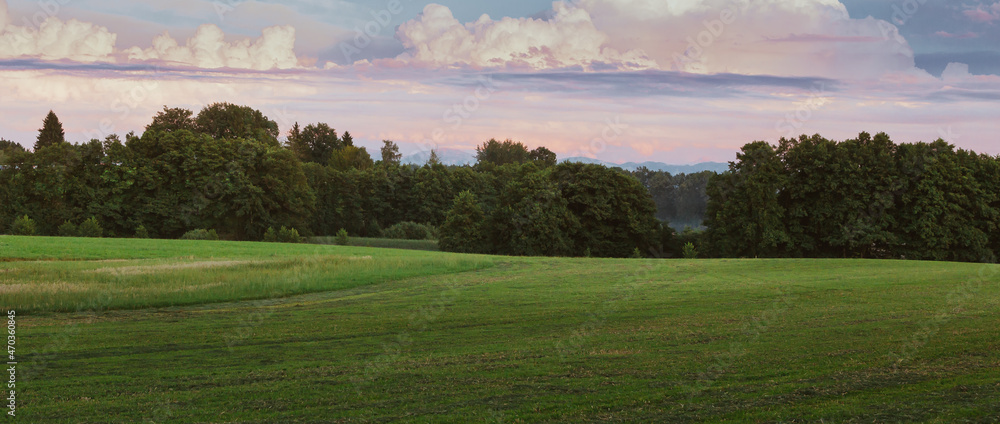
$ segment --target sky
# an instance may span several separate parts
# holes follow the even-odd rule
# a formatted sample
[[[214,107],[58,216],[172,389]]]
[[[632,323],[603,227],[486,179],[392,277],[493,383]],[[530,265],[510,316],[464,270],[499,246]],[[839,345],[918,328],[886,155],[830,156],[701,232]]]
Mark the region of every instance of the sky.
[[[31,147],[46,112],[55,110],[73,143],[143,129],[164,106],[198,109],[215,102],[241,103],[263,111],[285,131],[294,124],[325,122],[341,132],[348,131],[376,157],[382,140],[396,140],[405,155],[438,148],[471,151],[489,138],[518,140],[531,147],[546,146],[562,157],[583,156],[617,163],[655,161],[676,164],[732,161],[743,144],[818,133],[835,140],[851,139],[861,132],[887,132],[897,143],[943,139],[961,148],[1000,155],[1000,102],[1000,0],[578,0],[566,1],[510,0],[505,2],[393,0],[303,0],[291,1],[219,0],[135,1],[87,0],[0,0],[0,137]]]

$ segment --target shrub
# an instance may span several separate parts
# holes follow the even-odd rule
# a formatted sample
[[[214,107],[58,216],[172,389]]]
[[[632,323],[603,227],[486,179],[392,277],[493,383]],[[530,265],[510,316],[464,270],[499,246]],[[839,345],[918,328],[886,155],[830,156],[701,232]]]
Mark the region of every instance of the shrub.
[[[35,235],[37,227],[35,221],[26,215],[16,219],[12,226],[12,234],[19,236],[31,236]]]
[[[684,259],[696,259],[699,253],[694,244],[689,242],[684,245],[682,252]]]
[[[350,240],[347,230],[342,228],[338,231],[335,240],[335,244],[345,246],[349,244]]]
[[[100,225],[95,216],[90,218],[79,225],[78,230],[78,236],[81,237],[98,238],[102,238],[104,230]]]
[[[431,226],[426,225],[413,222],[401,222],[382,231],[382,237],[386,238],[395,239],[420,240],[429,240],[434,239],[436,230]]]
[[[273,227],[269,227],[266,231],[263,237],[262,241],[269,243],[274,243],[278,242],[278,235],[276,231],[275,231]]]
[[[220,240],[216,230],[195,229],[184,234],[181,238],[183,240],[207,240],[211,241]]]
[[[293,228],[290,229],[282,226],[277,235],[277,241],[285,243],[300,243],[303,241],[302,238],[297,230]]]
[[[62,237],[77,237],[79,234],[78,227],[68,220],[58,227],[58,235]]]
[[[141,225],[136,229],[135,234],[135,238],[138,239],[146,239],[150,238],[149,234],[146,228],[142,225]]]
[[[631,258],[636,259],[641,259],[644,257],[642,253],[638,247],[636,247],[633,251],[631,257]]]

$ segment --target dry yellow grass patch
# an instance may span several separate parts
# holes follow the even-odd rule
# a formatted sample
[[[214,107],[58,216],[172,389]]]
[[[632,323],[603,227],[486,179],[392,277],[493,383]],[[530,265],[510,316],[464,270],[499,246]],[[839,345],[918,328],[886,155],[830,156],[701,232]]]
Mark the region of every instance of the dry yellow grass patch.
[[[37,294],[76,293],[85,292],[93,289],[93,287],[89,287],[81,284],[64,282],[60,281],[61,282],[25,284],[23,283],[0,284],[0,294],[12,294],[33,293]]]
[[[275,261],[203,261],[188,263],[135,266],[102,268],[85,272],[90,273],[101,273],[119,275],[132,275],[151,274],[164,271],[205,269],[233,267],[244,265],[256,265],[273,263]]]

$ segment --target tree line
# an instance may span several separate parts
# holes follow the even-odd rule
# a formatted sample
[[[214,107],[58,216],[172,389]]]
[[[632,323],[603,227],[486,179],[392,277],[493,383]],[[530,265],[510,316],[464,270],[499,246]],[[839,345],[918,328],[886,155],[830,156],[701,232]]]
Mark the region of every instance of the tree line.
[[[8,232],[22,219],[31,220],[33,234],[62,236],[83,223],[98,223],[104,236],[177,238],[196,230],[231,240],[273,240],[278,228],[293,229],[304,235],[333,235],[343,230],[354,236],[378,237],[391,227],[418,222],[440,233],[442,249],[457,251],[522,255],[611,256],[647,255],[673,248],[663,243],[673,232],[655,218],[656,207],[644,185],[625,172],[595,165],[556,164],[556,154],[543,147],[529,150],[519,142],[490,140],[477,148],[478,163],[473,166],[444,166],[433,153],[425,166],[401,165],[398,146],[386,139],[377,161],[346,132],[341,134],[325,123],[292,126],[285,143],[279,142],[277,124],[250,107],[222,103],[210,105],[198,113],[180,108],[163,108],[140,135],[113,136],[77,145],[66,142],[59,119],[50,111],[31,151],[5,140],[0,146],[0,228]]]
[[[817,135],[795,139],[781,139],[777,145],[756,142],[745,145],[728,171],[711,178],[706,191],[710,199],[707,205],[706,231],[700,241],[704,251],[719,257],[818,257],[941,260],[977,262],[995,262],[1000,245],[1000,159],[960,149],[940,139],[930,143],[896,144],[885,134],[862,133],[856,138],[837,143]]]
[[[745,144],[727,172],[678,175],[641,169],[632,172],[595,165],[556,162],[556,154],[543,147],[531,150],[519,142],[490,140],[478,147],[474,166],[445,166],[434,155],[422,166],[400,164],[399,146],[385,139],[377,159],[327,124],[294,125],[281,143],[277,124],[253,108],[220,102],[198,112],[165,106],[140,135],[113,136],[77,145],[67,143],[56,114],[47,115],[32,151],[0,139],[0,232],[29,230],[38,235],[99,234],[114,237],[177,238],[199,230],[197,235],[235,240],[296,240],[299,235],[380,237],[436,237],[447,251],[518,255],[624,257],[825,257],[917,259],[994,262],[1000,245],[1000,159],[960,149],[940,140],[931,143],[895,144],[885,133],[838,142],[816,136]]]

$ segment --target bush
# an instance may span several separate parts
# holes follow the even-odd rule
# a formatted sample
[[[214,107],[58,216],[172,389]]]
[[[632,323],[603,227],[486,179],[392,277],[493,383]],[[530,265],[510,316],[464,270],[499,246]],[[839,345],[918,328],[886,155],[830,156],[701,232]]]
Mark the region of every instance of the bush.
[[[642,253],[638,247],[636,247],[633,251],[631,257],[633,259],[640,259],[644,258],[643,254]]]
[[[79,225],[78,230],[78,236],[81,237],[98,238],[102,238],[104,230],[100,225],[95,216],[90,218]]]
[[[58,227],[58,235],[62,237],[77,237],[79,234],[78,227],[70,221],[66,221]]]
[[[181,240],[194,240],[213,241],[220,240],[216,230],[195,229],[184,234],[181,238]]]
[[[19,236],[31,236],[35,235],[37,228],[35,221],[26,215],[16,219],[12,226],[12,234]]]
[[[414,240],[431,240],[435,238],[435,229],[431,226],[426,225],[413,222],[401,222],[382,231],[382,238]]]
[[[302,238],[297,230],[293,228],[290,229],[282,226],[277,235],[277,241],[285,243],[299,243],[303,242]]]
[[[689,242],[684,245],[682,252],[684,259],[696,259],[699,253],[694,244]]]
[[[345,246],[349,244],[350,240],[347,230],[342,228],[338,232],[335,239],[335,244]]]
[[[138,239],[146,239],[150,238],[149,234],[146,228],[142,225],[141,225],[136,229],[135,234],[135,238]]]
[[[283,226],[279,231],[275,231],[273,227],[269,227],[265,233],[262,241],[272,243],[302,243],[304,240],[296,229],[292,228],[290,229]]]

